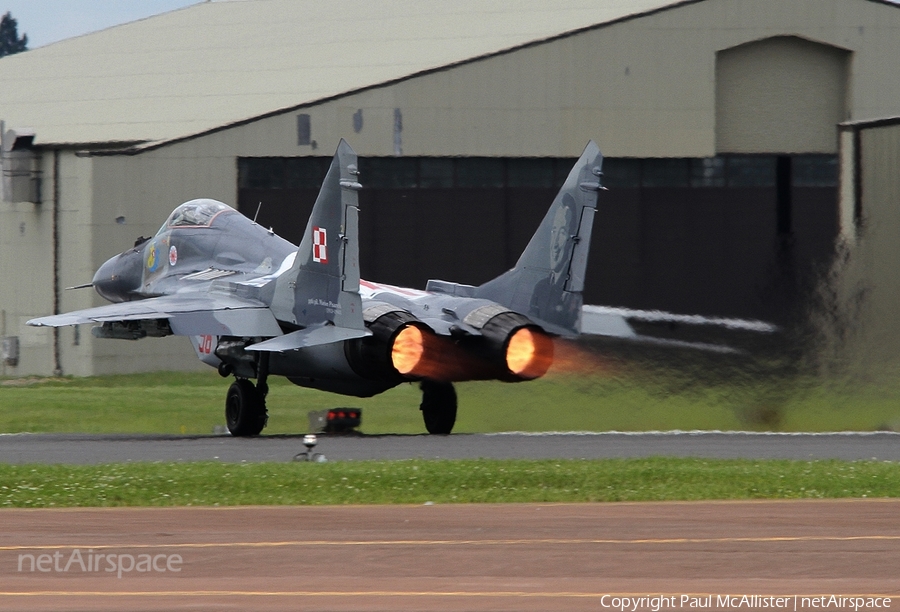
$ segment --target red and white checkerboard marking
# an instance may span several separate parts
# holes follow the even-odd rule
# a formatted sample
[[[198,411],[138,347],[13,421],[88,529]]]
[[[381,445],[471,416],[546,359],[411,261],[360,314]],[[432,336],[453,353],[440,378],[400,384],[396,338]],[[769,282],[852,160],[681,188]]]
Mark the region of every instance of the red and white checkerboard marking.
[[[327,234],[325,228],[313,227],[313,261],[319,263],[328,263],[327,248]]]

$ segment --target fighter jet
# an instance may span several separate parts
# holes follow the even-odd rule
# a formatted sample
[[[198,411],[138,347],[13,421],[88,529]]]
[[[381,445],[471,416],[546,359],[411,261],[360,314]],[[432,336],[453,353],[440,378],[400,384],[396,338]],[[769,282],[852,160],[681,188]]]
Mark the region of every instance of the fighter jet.
[[[235,436],[258,435],[267,423],[266,401],[268,376],[281,375],[298,385],[356,397],[374,396],[407,381],[419,381],[422,392],[421,410],[429,433],[450,434],[456,419],[457,403],[453,382],[471,380],[526,381],[545,375],[553,360],[553,336],[578,336],[586,265],[601,176],[602,155],[594,142],[588,144],[514,268],[479,287],[432,279],[422,291],[360,280],[357,195],[361,187],[356,152],[342,139],[332,160],[298,248],[220,201],[195,199],[177,206],[152,238],[139,240],[134,247],[104,262],[90,283],[101,296],[114,304],[30,320],[32,326],[92,324],[95,337],[135,340],[146,337],[189,336],[199,360],[234,378],[225,399],[228,430]]]
[[[225,377],[235,376],[225,399],[227,427],[233,436],[259,435],[267,423],[266,397],[268,376],[281,375],[298,385],[356,397],[371,397],[405,382],[419,382],[422,393],[421,411],[429,434],[450,434],[458,412],[454,382],[472,380],[528,381],[545,375],[553,360],[554,337],[576,337],[582,332],[582,293],[591,235],[602,178],[602,155],[594,141],[587,145],[513,269],[478,287],[431,279],[423,291],[360,280],[358,225],[358,192],[362,188],[355,151],[342,139],[332,160],[298,248],[220,201],[195,199],[176,207],[152,238],[138,240],[134,247],[104,262],[89,285],[113,304],[30,320],[32,326],[95,324],[91,331],[95,337],[133,340],[174,335],[189,336],[198,357]],[[586,311],[587,333],[635,337],[621,313]]]

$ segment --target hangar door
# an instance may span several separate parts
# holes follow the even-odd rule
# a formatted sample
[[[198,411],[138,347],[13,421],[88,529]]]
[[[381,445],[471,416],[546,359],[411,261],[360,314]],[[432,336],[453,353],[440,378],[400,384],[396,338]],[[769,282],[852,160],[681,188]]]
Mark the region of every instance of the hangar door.
[[[360,194],[360,260],[362,277],[372,280],[420,288],[431,278],[480,285],[510,268],[518,259],[576,159],[539,158],[535,159],[420,157],[359,158],[360,180],[364,187]],[[298,157],[294,158],[239,158],[239,210],[252,218],[260,206],[258,222],[298,244],[331,158]]]
[[[775,37],[720,51],[716,58],[716,145],[718,153],[838,153],[837,125],[847,119],[847,86],[850,51],[794,37]]]
[[[605,159],[605,183],[610,189],[600,194],[584,294],[588,303],[717,315],[748,316],[780,321],[785,308],[779,256],[777,193],[787,190],[793,203],[793,257],[808,269],[829,260],[837,225],[837,216],[817,216],[817,201],[836,197],[837,163],[835,155],[790,155],[790,178],[779,188],[779,156],[767,155],[734,155],[687,159]],[[575,161],[567,158],[396,158],[360,158],[360,241],[361,273],[367,279],[421,288],[430,277],[478,285],[513,266]],[[261,203],[258,222],[298,244],[331,158],[243,158],[239,160],[239,209],[252,219]]]

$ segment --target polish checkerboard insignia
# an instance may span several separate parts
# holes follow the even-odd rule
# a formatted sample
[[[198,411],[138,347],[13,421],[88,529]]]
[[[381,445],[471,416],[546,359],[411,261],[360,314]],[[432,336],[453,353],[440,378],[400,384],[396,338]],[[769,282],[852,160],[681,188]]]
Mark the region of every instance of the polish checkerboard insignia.
[[[325,228],[313,227],[313,261],[319,263],[328,263],[327,246],[327,234]]]

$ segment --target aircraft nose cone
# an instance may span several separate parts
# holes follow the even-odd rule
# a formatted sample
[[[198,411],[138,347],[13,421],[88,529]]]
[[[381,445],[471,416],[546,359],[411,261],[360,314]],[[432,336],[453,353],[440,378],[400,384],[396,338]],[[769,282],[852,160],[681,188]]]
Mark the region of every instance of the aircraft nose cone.
[[[142,250],[133,249],[115,256],[108,260],[97,270],[92,281],[95,289],[102,297],[112,302],[121,302],[133,299],[131,294],[140,289],[142,268]]]

